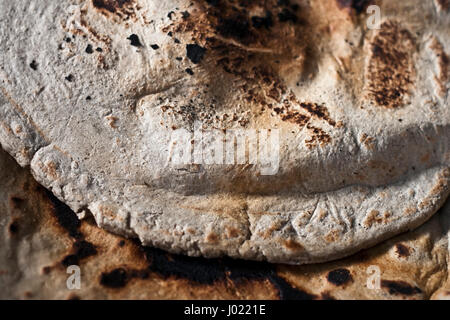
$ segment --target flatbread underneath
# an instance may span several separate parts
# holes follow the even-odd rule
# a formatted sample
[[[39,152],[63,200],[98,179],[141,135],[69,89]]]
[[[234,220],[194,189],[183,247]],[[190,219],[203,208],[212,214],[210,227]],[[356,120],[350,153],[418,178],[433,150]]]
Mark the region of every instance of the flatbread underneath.
[[[346,259],[328,263],[303,266],[272,265],[267,263],[238,260],[194,258],[169,254],[157,249],[142,247],[139,243],[107,232],[99,228],[89,219],[78,222],[76,214],[36,183],[27,170],[21,168],[0,149],[0,275],[0,299],[408,299],[449,298],[447,282],[449,252],[450,208],[449,204],[419,229],[394,238],[371,249],[363,251]],[[80,290],[71,290],[67,287],[68,265],[79,265],[81,273]],[[367,284],[373,274],[370,268],[380,268],[380,288],[370,289]]]

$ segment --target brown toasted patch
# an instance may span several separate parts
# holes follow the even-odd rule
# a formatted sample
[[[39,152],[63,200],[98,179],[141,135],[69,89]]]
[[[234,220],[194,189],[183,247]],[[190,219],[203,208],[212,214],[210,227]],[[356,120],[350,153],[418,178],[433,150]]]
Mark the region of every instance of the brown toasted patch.
[[[414,214],[417,212],[417,209],[413,207],[409,207],[411,208],[406,208],[404,212],[405,215],[409,215]]]
[[[408,257],[410,254],[410,248],[407,246],[401,243],[397,243],[399,244],[396,244],[396,251],[399,257]]]
[[[227,227],[225,228],[226,230],[226,234],[227,238],[235,238],[239,236],[239,230],[235,228],[231,227]]]
[[[437,195],[445,193],[449,186],[448,185],[448,179],[446,178],[440,178],[435,186],[434,185],[430,192],[430,195]]]
[[[303,251],[304,249],[304,248],[301,244],[296,241],[292,239],[288,239],[283,242],[285,248],[286,248],[291,251]]]
[[[67,296],[66,300],[75,300],[73,301],[77,300],[81,300],[81,298],[77,295],[73,293],[71,294],[68,296]]]
[[[322,292],[320,296],[320,299],[323,300],[335,300],[337,299],[333,297],[330,293],[331,292],[326,291],[324,292]]]
[[[423,155],[420,160],[424,163],[429,162],[430,158],[431,157],[429,153],[428,153],[424,155]]]
[[[435,78],[435,80],[439,87],[439,95],[444,96],[447,92],[447,84],[449,77],[450,73],[449,62],[449,57],[445,51],[443,46],[437,38],[433,38],[432,42],[430,46],[437,58],[438,63],[439,73]]]
[[[206,238],[206,242],[211,243],[218,243],[220,238],[219,237],[216,233],[210,232],[211,233],[207,234]]]
[[[107,116],[106,118],[108,121],[109,126],[114,129],[118,128],[117,127],[117,121],[120,120],[116,117],[111,115]]]
[[[110,219],[115,219],[117,218],[117,214],[113,208],[104,205],[100,205],[99,208],[100,211],[102,215],[108,217]]]
[[[284,121],[296,124],[302,127],[306,125],[312,117],[316,118],[316,119],[325,121],[332,126],[336,126],[336,122],[330,118],[329,112],[325,106],[316,103],[306,102],[299,102],[295,96],[291,93],[288,99],[289,100],[285,100],[284,104],[275,107],[271,107],[276,114]],[[280,95],[275,88],[272,88],[269,97],[273,98]],[[314,134],[319,134],[314,130],[318,128],[310,127]],[[293,106],[297,107],[299,109],[294,111]],[[276,91],[277,95],[274,95]],[[276,99],[273,100],[277,101]]]
[[[44,266],[41,271],[42,274],[46,275],[50,274],[50,273],[52,269],[52,267],[50,266]]]
[[[190,234],[195,235],[196,233],[195,229],[191,228],[187,228],[186,231]]]
[[[337,229],[334,229],[327,233],[324,238],[326,241],[330,243],[335,242],[339,239],[340,233]]]
[[[367,149],[372,150],[375,148],[376,140],[374,137],[370,137],[366,135],[368,134],[363,134],[360,139],[360,141]]]
[[[127,20],[131,18],[135,18],[135,12],[133,6],[134,0],[92,0],[93,7],[97,9],[102,13],[106,15],[113,14],[117,16],[123,20]]]
[[[328,211],[324,210],[325,209],[320,209],[319,213],[318,218],[320,221],[324,221],[322,220],[328,215]]]
[[[267,239],[271,237],[274,231],[279,230],[284,225],[281,221],[277,220],[277,221],[270,225],[267,229],[262,232],[259,233],[259,237],[260,236],[265,239]]]
[[[299,104],[301,108],[307,110],[310,114],[318,119],[320,119],[324,120],[330,124],[332,126],[336,126],[336,122],[330,118],[330,115],[327,109],[324,105],[322,105],[315,103],[309,103],[303,102]]]
[[[415,46],[413,37],[409,31],[403,28],[398,23],[391,21],[383,23],[370,42],[370,56],[365,75],[366,79],[366,87],[368,99],[378,106],[389,108],[398,108],[403,106],[406,102],[406,97],[413,86],[415,78],[415,71],[412,56]]]
[[[58,170],[57,172],[58,167],[57,164],[52,161],[48,161],[50,162],[40,165],[40,166],[44,173],[50,176],[51,178],[56,179],[58,176]]]
[[[445,11],[449,9],[450,7],[450,0],[435,0],[435,1],[438,6],[440,10],[445,10]]]
[[[330,135],[328,134],[323,130],[319,128],[309,124],[307,124],[307,128],[311,131],[311,137],[305,141],[306,146],[309,148],[315,147],[319,145],[322,146],[328,143],[332,140]]]
[[[10,196],[9,201],[11,208],[16,209],[22,208],[21,207],[22,205],[24,201],[25,200],[21,198],[16,196]]]
[[[365,226],[369,228],[375,223],[379,224],[380,223],[387,223],[392,214],[391,213],[387,211],[383,214],[382,214],[377,210],[371,210],[367,215],[363,223],[364,225]]]

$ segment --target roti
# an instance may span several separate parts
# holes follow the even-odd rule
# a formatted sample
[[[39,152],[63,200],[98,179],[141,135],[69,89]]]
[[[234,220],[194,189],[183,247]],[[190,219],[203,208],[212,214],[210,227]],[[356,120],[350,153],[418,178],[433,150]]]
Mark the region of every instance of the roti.
[[[450,112],[448,106],[448,57],[450,16],[444,2],[411,0],[394,3],[387,1],[253,1],[234,5],[220,1],[105,1],[25,1],[0,3],[0,143],[23,166],[29,166],[34,177],[82,218],[92,215],[99,227],[132,238],[139,238],[143,244],[193,256],[216,257],[220,256],[294,264],[321,262],[343,257],[423,224],[442,206],[449,192],[449,164]]]
[[[95,222],[90,218],[79,221],[76,214],[35,181],[27,169],[20,168],[6,153],[0,150],[0,284],[3,289],[0,293],[0,299],[272,299],[448,299],[448,245],[450,209],[449,203],[420,228],[396,237],[348,258],[327,263],[298,266],[281,265],[230,259],[210,259],[169,254],[158,249],[143,246],[137,241],[112,234],[96,226]],[[79,270],[78,283],[74,278]]]

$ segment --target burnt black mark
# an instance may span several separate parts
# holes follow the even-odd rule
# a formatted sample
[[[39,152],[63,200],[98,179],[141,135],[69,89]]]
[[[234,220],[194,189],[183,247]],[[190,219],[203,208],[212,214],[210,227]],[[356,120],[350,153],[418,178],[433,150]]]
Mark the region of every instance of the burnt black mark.
[[[71,253],[64,257],[61,263],[64,266],[76,265],[80,263],[81,260],[94,255],[97,254],[96,247],[91,243],[83,239],[83,234],[79,230],[81,223],[75,213],[66,205],[57,199],[49,190],[44,190],[47,196],[53,205],[53,209],[52,211],[56,217],[58,224],[67,231],[69,235],[76,240],[73,244]]]
[[[91,54],[93,53],[93,49],[91,44],[88,44],[85,50],[85,51],[87,54]]]
[[[421,289],[417,287],[414,287],[406,282],[402,281],[381,280],[381,287],[386,288],[387,288],[390,294],[397,295],[411,295],[423,293]]]
[[[280,22],[289,22],[296,23],[298,19],[296,14],[291,10],[287,8],[283,8],[283,10],[278,14],[278,18]]]
[[[206,52],[206,49],[196,44],[190,44],[186,45],[186,54],[187,56],[194,64],[198,64],[203,58]]]
[[[357,14],[361,14],[367,7],[367,6],[373,2],[373,0],[337,0],[339,7],[344,8],[350,8],[354,9]]]
[[[301,102],[300,105],[303,109],[307,110],[310,114],[320,119],[327,121],[330,125],[334,126],[336,125],[335,121],[331,119],[328,111],[326,107],[315,103]]]
[[[101,274],[100,279],[100,284],[106,287],[113,288],[120,288],[125,287],[130,280],[134,278],[145,279],[149,278],[150,272],[147,270],[127,270],[121,267],[122,268],[117,268],[109,272],[105,272]]]
[[[124,6],[131,3],[133,1],[129,0],[93,0],[93,6],[98,9],[104,9],[112,13],[114,13],[118,10],[124,8]]]
[[[229,259],[229,258],[224,260],[226,269],[228,273],[231,280],[237,283],[242,281],[253,280],[262,280],[267,279],[274,276],[277,277],[273,265],[267,263],[261,262],[250,261]]]
[[[140,246],[149,264],[148,270],[156,273],[165,278],[173,277],[185,279],[199,284],[212,285],[217,282],[226,280],[227,278],[236,283],[253,280],[260,281],[269,280],[279,292],[280,299],[295,300],[309,300],[317,298],[316,296],[294,287],[276,273],[274,265],[264,262],[260,262],[237,260],[229,258],[217,259],[209,259],[199,258],[170,254],[162,250],[154,248]]]
[[[97,251],[94,245],[88,241],[82,240],[80,241],[75,242],[74,247],[76,251],[76,255],[81,259],[94,255],[98,252]]]
[[[246,42],[252,36],[252,32],[249,28],[250,24],[246,17],[242,15],[237,16],[232,18],[223,19],[221,18],[218,27],[217,25],[217,30],[220,35],[227,38],[232,38],[241,41]]]
[[[397,254],[401,257],[408,257],[410,254],[410,248],[400,243],[398,244],[396,244],[396,250]]]
[[[129,40],[130,40],[130,45],[137,47],[142,47],[142,45],[140,41],[138,36],[136,34],[132,34],[126,39]]]
[[[32,70],[37,70],[37,64],[35,60],[32,60],[32,61],[29,65]]]
[[[158,50],[160,47],[156,44],[152,44],[150,47],[154,50]]]
[[[206,0],[207,3],[212,6],[217,6],[219,4],[220,0]]]
[[[76,239],[81,239],[82,235],[79,230],[81,223],[75,213],[66,205],[57,199],[50,191],[46,190],[46,193],[53,206],[53,212],[57,219],[58,224],[62,227],[68,232],[70,236]]]
[[[270,12],[266,12],[266,14],[264,17],[256,16],[251,17],[252,24],[254,28],[258,29],[263,27],[267,29],[269,29],[273,26],[273,22],[272,15]]]
[[[87,96],[86,99],[88,101],[92,100],[91,96]]]
[[[279,1],[275,4],[266,7],[265,12],[260,15],[253,15],[249,9],[252,4],[245,1],[234,2],[206,1],[210,6],[208,9],[208,14],[213,17],[215,21],[213,26],[219,35],[226,38],[231,38],[243,44],[248,44],[256,42],[263,37],[267,36],[267,32],[262,32],[261,28],[268,30],[274,26],[276,22],[285,23],[298,23],[299,19],[296,13],[300,7],[296,4],[292,4],[288,1]]]
[[[104,50],[102,48],[98,47],[96,49],[97,52],[101,52]]]
[[[185,71],[187,73],[190,75],[193,75],[194,73],[192,69],[190,68],[186,68]]]
[[[74,253],[68,255],[61,261],[62,265],[67,266],[65,267],[72,265],[78,265],[81,260],[90,256],[97,254],[97,250],[93,244],[84,240],[78,240],[74,243],[73,247],[73,251]]]
[[[64,78],[66,79],[64,80],[70,81],[68,82],[73,82],[74,78],[72,74],[70,74]]]
[[[141,247],[149,264],[149,270],[158,274],[165,278],[174,277],[188,279],[197,283],[206,284],[212,284],[217,281],[225,279],[225,271],[223,265],[217,260],[210,260],[178,255],[170,255],[162,250],[146,247]]]
[[[279,294],[281,300],[312,300],[317,298],[316,296],[305,291],[295,288],[291,285],[284,279],[274,273],[268,279],[278,288]]]
[[[109,272],[101,273],[100,282],[103,286],[111,288],[120,288],[126,286],[129,281],[134,278],[145,279],[153,272],[165,278],[172,277],[186,279],[196,283],[211,285],[219,281],[224,281],[227,277],[235,282],[254,280],[269,280],[277,289],[281,299],[316,299],[316,296],[295,288],[277,274],[274,266],[267,263],[228,259],[208,259],[169,254],[162,250],[148,247],[143,247],[135,240],[143,252],[149,264],[147,269],[141,270],[128,270],[124,268],[117,268]],[[59,201],[50,191],[46,190],[47,196],[51,200],[58,223],[76,240],[73,246],[72,253],[66,256],[61,263],[65,266],[77,264],[83,259],[96,254],[97,250],[93,244],[82,239],[83,235],[79,232],[80,222],[73,211],[67,206]],[[119,246],[125,245],[125,240],[120,240]],[[45,268],[44,273],[50,273],[50,268]]]
[[[21,198],[16,196],[11,196],[10,198],[11,208],[12,206],[15,210],[16,209],[20,208],[23,204],[24,203],[24,199]]]
[[[127,272],[124,268],[118,268],[106,273],[102,273],[100,279],[100,284],[107,287],[112,288],[119,288],[124,287],[127,283],[129,279],[129,276]]]
[[[294,287],[284,279],[277,274],[274,265],[264,262],[236,260],[230,258],[218,259],[209,259],[170,254],[162,250],[154,248],[141,246],[139,240],[133,240],[143,253],[148,263],[148,268],[141,270],[128,270],[122,267],[116,268],[108,272],[103,272],[100,276],[100,285],[111,288],[121,288],[127,285],[132,278],[147,279],[151,273],[155,273],[164,278],[177,278],[186,279],[194,283],[209,285],[228,279],[236,283],[253,280],[258,281],[269,280],[278,291],[280,299],[297,300],[306,300],[317,299],[317,296]],[[78,264],[81,260],[97,253],[96,247],[84,239],[79,230],[81,224],[76,215],[69,207],[58,200],[50,191],[46,190],[46,194],[52,203],[58,223],[76,240],[73,246],[73,252],[64,258],[62,265]],[[120,240],[119,246],[125,245],[125,240]]]
[[[189,18],[190,17],[190,13],[187,11],[185,11],[180,14],[182,14],[182,18],[185,19]]]
[[[290,5],[290,0],[278,0],[277,3],[278,6],[283,6],[285,7]]]
[[[349,271],[350,270],[348,270],[344,268],[340,268],[329,272],[327,276],[327,280],[331,283],[337,286],[340,286],[345,284],[351,281],[352,277]]]
[[[17,219],[15,220],[14,220],[10,223],[9,227],[9,231],[11,235],[14,235],[18,233],[20,228],[19,229],[19,224]]]
[[[172,15],[176,14],[175,13],[174,11],[170,11],[167,16],[171,21],[172,19]]]
[[[124,240],[120,240],[118,244],[119,247],[124,247],[126,243],[125,242]]]
[[[69,255],[67,255],[61,262],[62,265],[68,267],[66,266],[77,265],[79,264],[79,260],[77,256],[73,254]]]

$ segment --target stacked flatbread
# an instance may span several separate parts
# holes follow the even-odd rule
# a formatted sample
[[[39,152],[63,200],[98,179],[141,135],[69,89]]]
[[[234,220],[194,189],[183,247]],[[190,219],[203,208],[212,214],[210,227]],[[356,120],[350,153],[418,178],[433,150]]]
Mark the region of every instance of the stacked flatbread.
[[[12,246],[1,261],[7,265],[26,256],[47,264],[70,247],[73,252],[65,263],[82,261],[99,253],[100,242],[88,245],[85,239],[104,233],[89,222],[93,217],[97,226],[117,234],[138,239],[142,244],[192,256],[239,258],[291,264],[317,263],[344,257],[426,223],[442,206],[449,193],[450,140],[449,77],[450,15],[448,2],[440,0],[376,1],[248,1],[239,4],[222,1],[149,0],[119,1],[105,0],[0,1],[0,145],[22,166],[30,169],[36,180],[69,207],[60,219],[70,230],[70,236],[45,255],[38,250],[54,246],[44,209],[19,219],[44,221],[18,230],[29,238],[16,242],[10,232],[3,237]],[[448,245],[441,219],[445,219],[445,210],[415,232],[372,250],[383,253],[381,261],[393,261],[397,268],[420,270],[420,277],[399,282],[395,272],[381,283],[387,289],[377,292],[355,289],[360,297],[403,294],[422,298],[430,296],[445,280]],[[335,262],[338,277],[349,280],[341,284],[325,282],[320,267],[266,269],[272,284],[283,287],[285,279],[303,287],[303,271],[318,274],[314,287],[321,291],[304,295],[344,297],[352,292],[351,283],[360,283],[366,263],[352,263],[352,271],[339,270],[343,262]],[[148,277],[146,261],[137,259],[133,271],[122,269],[112,274],[127,282]],[[369,26],[366,7],[373,4],[380,9],[381,19],[375,28]],[[238,161],[237,132],[247,134],[243,161]],[[268,140],[273,162],[266,163],[261,148]],[[1,217],[9,231],[16,229],[13,215]],[[23,215],[21,197],[6,200]],[[116,255],[108,259],[128,265],[133,257]],[[185,150],[189,155],[187,162],[175,162],[176,153]],[[38,201],[43,194],[31,192],[31,181],[23,190]],[[218,278],[224,279],[228,267],[218,263]],[[7,295],[17,296],[22,288],[19,281]],[[18,267],[16,276],[5,278],[13,282],[27,273]],[[87,222],[75,221],[69,208]],[[216,151],[228,144],[233,146],[223,154]],[[202,151],[212,149],[214,161]],[[113,235],[96,238],[118,241]],[[22,285],[34,283],[26,277]],[[31,179],[22,171],[24,181]]]
[[[278,265],[240,260],[193,258],[168,254],[160,250],[140,246],[138,242],[117,236],[100,229],[90,219],[79,222],[74,212],[57,200],[35,182],[27,170],[21,169],[6,153],[0,152],[0,273],[1,299],[426,299],[431,298],[448,299],[450,290],[448,279],[450,208],[449,204],[417,230],[401,235],[373,248],[346,259],[328,263],[299,266]],[[80,269],[80,288],[72,290],[66,284],[73,273],[67,273],[68,265],[77,264]],[[373,268],[379,268],[379,287],[374,286]]]

